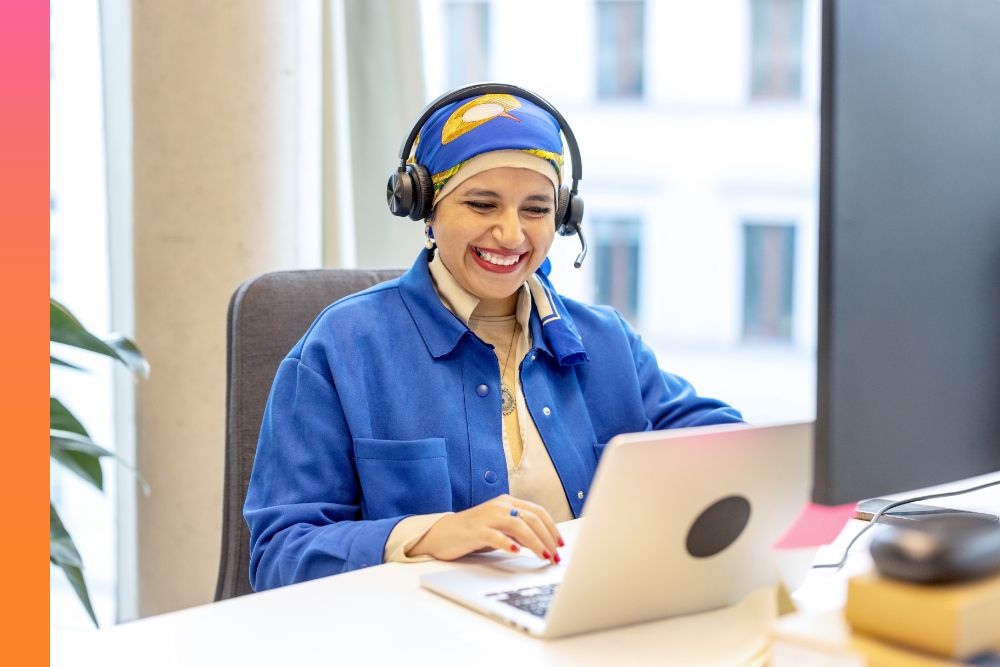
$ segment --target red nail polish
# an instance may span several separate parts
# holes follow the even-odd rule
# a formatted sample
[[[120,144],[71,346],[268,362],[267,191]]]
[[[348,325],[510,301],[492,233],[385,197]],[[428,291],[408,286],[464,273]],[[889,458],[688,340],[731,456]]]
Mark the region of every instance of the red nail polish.
[[[554,557],[554,561],[557,565],[558,564],[561,562],[561,559],[559,555],[557,553]]]
[[[542,553],[542,557],[547,560],[550,559],[550,555],[547,551],[543,551]]]
[[[564,540],[560,537],[558,540],[558,546],[563,547],[565,546]]]
[[[517,552],[519,549],[518,545],[516,544],[511,544],[510,548],[511,552]]]

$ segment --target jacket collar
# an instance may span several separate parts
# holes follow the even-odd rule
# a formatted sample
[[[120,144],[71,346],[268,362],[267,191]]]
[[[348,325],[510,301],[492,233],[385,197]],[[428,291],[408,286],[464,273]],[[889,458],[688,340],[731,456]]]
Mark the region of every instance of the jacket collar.
[[[430,354],[436,359],[451,353],[465,335],[470,333],[466,324],[445,307],[434,288],[429,268],[429,251],[422,250],[413,265],[399,280],[401,296]],[[547,278],[548,259],[529,282],[533,304],[530,322],[534,346],[558,360],[561,365],[574,365],[589,360],[581,339],[559,296]]]

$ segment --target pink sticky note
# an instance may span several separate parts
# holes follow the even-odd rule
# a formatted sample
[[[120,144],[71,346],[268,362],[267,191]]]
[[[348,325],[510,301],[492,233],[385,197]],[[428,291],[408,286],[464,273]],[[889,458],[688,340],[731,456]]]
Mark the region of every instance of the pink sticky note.
[[[833,542],[843,529],[846,524],[854,515],[857,503],[851,503],[835,506],[822,506],[811,503],[807,503],[794,521],[782,536],[771,548],[776,549],[791,549],[809,547],[815,547]]]

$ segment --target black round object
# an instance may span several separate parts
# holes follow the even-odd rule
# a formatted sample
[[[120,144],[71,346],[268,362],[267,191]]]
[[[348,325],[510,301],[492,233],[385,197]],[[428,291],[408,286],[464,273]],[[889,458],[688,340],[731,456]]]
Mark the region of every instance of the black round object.
[[[713,556],[730,546],[742,533],[749,521],[752,506],[744,496],[734,495],[720,499],[708,506],[694,521],[688,531],[686,546],[688,552],[692,557],[703,558]]]

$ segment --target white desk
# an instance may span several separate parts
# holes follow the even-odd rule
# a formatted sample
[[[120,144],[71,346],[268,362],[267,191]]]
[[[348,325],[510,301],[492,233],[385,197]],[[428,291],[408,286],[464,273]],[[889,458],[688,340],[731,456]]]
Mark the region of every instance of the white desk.
[[[53,665],[238,665],[242,667],[300,665],[472,665],[518,667],[525,665],[567,666],[652,665],[738,665],[762,654],[767,644],[763,633],[774,614],[774,596],[769,590],[753,596],[741,606],[704,614],[546,642],[530,637],[419,587],[419,574],[462,565],[440,562],[412,564],[392,563],[142,620],[96,632],[54,635],[51,648]],[[569,549],[579,522],[561,525]],[[705,645],[714,647],[706,656]]]
[[[55,634],[51,642],[51,665],[238,665],[242,667],[326,664],[407,665],[560,666],[667,665],[763,665],[767,628],[774,615],[774,597],[769,590],[753,595],[738,607],[558,640],[537,640],[418,587],[419,574],[463,565],[439,562],[415,564],[388,564],[134,622],[95,632]],[[836,608],[844,603],[846,576],[871,567],[865,544],[858,542],[844,571],[812,570],[793,599],[808,612]],[[984,511],[1000,507],[1000,487],[967,496],[931,502],[935,504]],[[820,550],[816,562],[827,562],[838,557],[846,543],[865,523],[852,520],[835,543]],[[561,526],[571,548],[578,521]],[[949,486],[964,487],[978,481]]]

